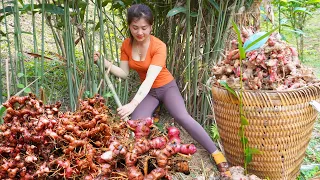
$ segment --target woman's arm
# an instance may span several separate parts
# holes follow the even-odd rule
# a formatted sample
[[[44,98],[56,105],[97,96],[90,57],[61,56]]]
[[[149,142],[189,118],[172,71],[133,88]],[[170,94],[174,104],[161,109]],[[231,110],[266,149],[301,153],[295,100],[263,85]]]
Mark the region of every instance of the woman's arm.
[[[116,76],[121,78],[126,79],[128,77],[129,73],[129,66],[128,61],[120,61],[120,67],[117,66],[112,64],[112,63],[106,60],[105,61],[105,67],[107,70],[110,66],[111,64],[110,72]]]
[[[110,72],[113,74],[118,77],[125,79],[128,77],[129,73],[129,66],[128,61],[120,61],[120,67],[113,65],[110,61],[106,60],[104,60],[104,67],[108,70],[111,65]],[[94,55],[94,59],[95,63],[97,62],[100,57],[100,55],[97,51]]]
[[[146,75],[146,79],[144,80],[139,88],[137,93],[133,99],[133,101],[137,102],[139,104],[146,96],[149,92],[156,78],[159,74],[162,69],[162,67],[161,66],[151,65],[149,67]]]
[[[159,74],[163,67],[155,65],[150,65],[147,72],[146,77],[146,78],[142,83],[138,90],[138,91],[135,96],[130,103],[126,104],[126,105],[119,108],[117,110],[122,119],[130,115],[142,100],[146,97],[150,90],[156,78]]]

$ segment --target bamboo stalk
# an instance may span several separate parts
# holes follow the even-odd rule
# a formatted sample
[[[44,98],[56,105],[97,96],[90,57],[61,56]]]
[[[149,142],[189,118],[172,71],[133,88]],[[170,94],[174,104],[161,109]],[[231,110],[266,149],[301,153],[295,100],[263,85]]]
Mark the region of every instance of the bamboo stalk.
[[[21,80],[25,87],[27,84],[27,78],[24,64],[23,51],[22,44],[20,19],[20,13],[18,5],[18,0],[15,0],[14,3],[14,36],[16,60],[18,61],[17,66],[17,70],[24,75],[19,78],[18,76],[17,82],[20,83],[20,79]]]
[[[190,36],[191,32],[190,15],[190,0],[187,0],[186,6],[187,4],[186,19],[186,26],[187,30],[186,35],[186,69],[187,69],[186,80],[185,80],[188,84],[186,94],[187,95],[186,99],[188,103],[187,102],[187,106],[190,110],[191,106],[191,102],[189,98],[190,93],[191,89],[190,87],[191,81],[191,70],[190,63],[191,65],[190,48]]]
[[[199,63],[200,60],[201,62],[200,51],[200,43],[201,35],[202,17],[202,7],[201,9],[202,4],[202,0],[199,0],[198,3],[199,4],[197,20],[197,24],[196,29],[197,27],[197,38],[195,38],[195,41],[197,41],[193,44],[196,44],[195,48],[195,60],[193,70],[194,68],[193,87],[193,117],[195,117],[196,119],[196,114],[198,111],[197,97],[198,87]],[[197,116],[197,121],[199,121],[201,116]]]
[[[52,23],[51,18],[47,17],[47,21],[53,35],[56,46],[56,48],[58,52],[58,54],[62,55],[64,58],[66,55],[66,53],[61,39],[62,39],[60,34],[58,34],[60,33],[56,31]],[[55,22],[56,24],[58,23],[56,22]]]
[[[213,31],[213,25],[215,21],[214,11],[213,8],[210,8],[210,12],[211,16],[209,25],[208,26],[208,30],[206,30],[210,33],[208,33],[205,45],[204,56],[205,54],[205,61],[204,66],[208,67],[209,66],[209,62],[210,52],[211,42]],[[209,95],[209,97],[211,93],[210,88],[208,92],[207,88],[204,88],[204,92],[202,95],[202,109],[201,113],[203,116],[202,118],[204,121],[207,117],[208,111],[208,108],[211,106],[208,106],[207,96]],[[208,80],[208,71],[205,71],[203,84],[206,84],[207,78]],[[201,121],[199,121],[202,123],[205,123]]]
[[[4,82],[2,78],[3,77],[2,74],[2,65],[3,59],[1,57],[2,57],[2,53],[1,49],[3,48],[0,48],[0,93],[1,93],[0,96],[0,104],[2,104],[3,100],[3,82]],[[0,41],[2,37],[2,36],[0,33]],[[0,123],[1,125],[1,121],[0,119]],[[0,44],[1,46],[1,42]],[[0,109],[1,111],[1,107]]]
[[[33,37],[34,53],[38,54],[37,35],[36,32],[35,18],[35,15],[36,14],[32,13],[32,23]],[[38,58],[36,58],[38,57],[34,58],[34,69],[35,75],[37,78],[38,74]],[[39,83],[37,80],[35,83],[35,94],[38,95],[39,95]],[[31,11],[33,12],[34,10],[34,2],[35,1],[31,0]]]
[[[107,21],[106,20],[106,25],[107,35],[109,36],[107,36],[109,44],[110,52],[110,58],[109,58],[112,63],[115,59],[114,60],[114,55],[113,46],[112,39],[109,26]],[[117,82],[119,82],[118,86],[116,86],[117,95],[118,94],[122,93],[121,92],[121,81],[121,80]],[[101,16],[105,15],[103,16],[107,16],[105,10],[104,6],[102,9],[103,11],[103,15]],[[108,53],[106,51],[105,53],[106,57],[108,60],[108,55],[107,57]],[[115,82],[115,78],[112,78],[112,81]],[[112,25],[115,26],[115,24]],[[120,63],[118,62],[117,62],[118,64]]]
[[[93,90],[92,89],[93,85],[96,81],[95,76],[95,74],[93,70],[94,69],[93,62],[90,61],[90,57],[91,59],[93,55],[94,48],[93,46],[89,46],[91,45],[90,41],[92,40],[93,42],[93,38],[89,38],[88,34],[90,26],[89,25],[89,0],[86,0],[87,5],[86,8],[86,19],[84,37],[85,44],[86,56],[85,63],[86,61],[86,80],[87,78],[86,85],[86,89],[89,90],[90,94],[93,94]],[[97,7],[94,7],[94,11],[95,9]],[[92,36],[94,36],[93,34]],[[95,91],[94,93],[96,93]],[[94,32],[93,33],[94,35]]]
[[[9,73],[11,72],[13,74],[15,73],[15,69],[13,65],[14,62],[13,62],[11,50],[10,43],[8,27],[7,22],[7,17],[5,11],[4,14],[4,18],[6,34],[6,37],[8,49],[8,54],[9,58],[10,59],[6,58],[6,63],[5,67],[6,71],[6,83],[7,99],[9,99],[11,94],[10,90],[11,82],[14,82],[13,76],[11,76],[11,80],[10,82],[10,77]],[[13,91],[16,92],[16,86],[13,86]],[[2,6],[5,7],[4,4],[4,0],[2,0]],[[9,63],[10,63],[11,71],[10,71],[9,67]]]
[[[93,31],[91,36],[90,37],[91,46],[90,49],[90,54],[92,58],[94,54],[94,51],[96,51],[95,46],[96,48],[95,41],[96,43],[94,36],[95,38],[95,31]],[[93,14],[93,25],[92,29],[93,28],[95,27],[97,11],[97,7],[95,4]],[[99,77],[101,76],[99,74],[96,78],[96,74],[92,71],[91,70],[90,76],[92,76],[92,80],[93,79],[97,82],[99,81],[96,79],[104,79]],[[89,82],[90,86],[90,92],[93,93],[93,83],[95,82]],[[92,61],[90,64],[90,69],[94,69],[94,64]],[[100,87],[99,90],[100,92]],[[94,92],[97,93],[99,92]],[[88,26],[87,28],[89,28]],[[88,32],[87,30],[86,32]],[[96,1],[95,2],[96,4]]]
[[[41,31],[42,31],[41,34],[41,57],[39,73],[40,78],[40,82],[39,86],[41,87],[43,85],[44,79],[44,49],[45,51],[44,44],[45,44],[44,37],[45,29],[44,31],[45,19],[45,2],[46,4],[45,0],[42,0],[42,12]]]
[[[74,76],[72,73],[72,51],[70,45],[70,35],[71,37],[70,28],[70,23],[69,19],[70,15],[69,12],[69,8],[65,8],[64,18],[65,24],[64,31],[65,29],[64,40],[66,50],[67,66],[68,87],[69,91],[70,102],[70,107],[73,112],[76,108],[76,103],[75,96],[76,94],[74,90],[75,90],[74,83],[73,85]],[[69,1],[65,1],[64,3],[64,7],[69,7]]]
[[[112,17],[113,27],[114,39],[113,37],[115,48],[115,56],[117,61],[116,62],[119,67],[120,64],[120,60],[119,56],[118,47],[116,36],[117,35],[116,26],[114,23],[115,21],[115,15],[113,11],[112,13]],[[124,101],[124,99],[128,93],[127,91],[123,91],[129,87],[126,87],[122,88],[122,83],[121,78],[118,82],[118,88],[119,86],[118,91],[119,89],[118,93],[120,94],[123,93],[122,97],[121,95],[123,102],[128,102],[126,101],[128,100]],[[127,81],[128,81],[126,78],[125,83],[126,81],[125,86],[128,85]]]
[[[102,5],[102,1],[99,1],[96,0],[96,5],[98,1],[99,3],[98,6],[97,14],[99,19],[100,27],[99,39],[100,45],[100,51],[101,53],[103,49],[104,54],[106,54],[106,45],[104,39],[104,33],[103,18]],[[103,93],[105,92],[104,86],[103,88],[100,92]],[[102,63],[103,67],[105,67],[104,60]],[[106,81],[106,80],[104,77],[103,79]]]

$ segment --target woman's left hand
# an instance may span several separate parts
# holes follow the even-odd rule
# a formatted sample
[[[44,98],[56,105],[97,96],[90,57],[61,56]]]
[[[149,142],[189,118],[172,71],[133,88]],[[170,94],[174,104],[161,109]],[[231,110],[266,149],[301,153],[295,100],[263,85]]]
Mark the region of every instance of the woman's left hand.
[[[137,103],[136,103],[132,101],[131,102],[123,106],[118,108],[117,111],[118,113],[121,117],[123,119],[127,117],[134,111],[137,106]]]

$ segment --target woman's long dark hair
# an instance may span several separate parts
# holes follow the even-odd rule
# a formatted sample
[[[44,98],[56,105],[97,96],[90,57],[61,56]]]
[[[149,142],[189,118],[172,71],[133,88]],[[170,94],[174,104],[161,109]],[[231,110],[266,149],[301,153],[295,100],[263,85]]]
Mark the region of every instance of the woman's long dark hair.
[[[135,4],[129,7],[127,11],[127,22],[129,27],[132,22],[132,21],[142,19],[140,18],[144,18],[149,24],[149,25],[153,25],[153,15],[151,10],[147,5],[143,4]],[[131,44],[133,40],[133,36],[130,31],[130,27],[129,30],[129,32],[131,40]]]

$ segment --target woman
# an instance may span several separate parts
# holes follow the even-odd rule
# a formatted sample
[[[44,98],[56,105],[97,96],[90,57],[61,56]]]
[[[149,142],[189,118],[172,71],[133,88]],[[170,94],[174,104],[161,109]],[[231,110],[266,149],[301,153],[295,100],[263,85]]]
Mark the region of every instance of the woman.
[[[189,115],[185,107],[184,101],[180,93],[176,83],[172,75],[166,67],[166,45],[159,39],[151,35],[153,20],[153,16],[149,7],[143,4],[135,4],[128,9],[127,16],[127,21],[130,31],[130,38],[125,39],[122,44],[121,51],[120,68],[105,60],[104,64],[108,69],[111,65],[110,72],[119,77],[126,78],[129,73],[129,68],[136,70],[140,77],[141,85],[131,102],[117,109],[119,115],[124,118],[131,114],[131,119],[135,119],[151,117],[153,112],[161,100],[173,118],[198,142],[211,154],[215,161],[219,170],[223,176],[230,176],[230,172],[228,169],[228,165],[224,156],[216,147],[214,143],[200,124]],[[99,57],[99,53],[95,53],[94,60],[97,61]]]

